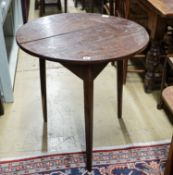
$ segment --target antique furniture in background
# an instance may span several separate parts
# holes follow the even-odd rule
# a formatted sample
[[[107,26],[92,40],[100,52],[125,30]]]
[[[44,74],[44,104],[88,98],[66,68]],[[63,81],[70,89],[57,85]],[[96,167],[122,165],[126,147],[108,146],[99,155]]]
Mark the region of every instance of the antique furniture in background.
[[[159,102],[157,107],[159,108],[157,109],[161,109],[163,106],[163,96],[162,98],[163,94],[162,93],[164,89],[168,86],[168,87],[164,92],[166,92],[166,94],[170,94],[168,96],[168,98],[166,98],[166,103],[169,99],[169,103],[168,103],[170,107],[171,102],[173,104],[173,97],[172,92],[173,94],[172,90],[173,92],[173,86],[169,86],[170,84],[169,80],[168,79],[168,72],[171,68],[173,71],[173,57],[165,57],[165,59],[164,63],[162,76],[161,87],[160,91]],[[164,97],[165,97],[165,93],[164,93]],[[173,109],[173,105],[172,106]]]
[[[110,14],[116,16],[122,17],[133,20],[133,21],[137,22],[143,26],[145,26],[143,22],[144,16],[141,10],[137,5],[135,0],[111,0],[113,1],[108,1],[110,2],[109,7],[110,5]],[[128,61],[128,60],[132,58],[129,57],[129,58],[124,59],[124,75],[123,79],[124,85],[126,82],[127,72],[137,72],[139,73],[144,72],[144,67],[142,70],[138,68],[139,69],[132,67],[134,68],[129,68]],[[133,59],[136,58],[140,59],[145,57],[143,53],[142,57],[141,55],[142,54],[133,56]],[[141,15],[142,13],[142,17]]]
[[[94,13],[92,12],[97,13],[106,14],[110,15],[115,16],[116,11],[117,7],[117,6],[121,5],[121,2],[120,0],[80,0],[81,6],[82,4],[82,9],[85,9],[86,11],[87,12]],[[75,7],[77,7],[79,0],[75,0]],[[122,0],[123,3],[125,1],[123,0]]]
[[[153,0],[108,0],[110,1],[104,0],[99,1],[95,0],[81,0],[81,2],[85,8],[87,12],[94,12],[105,13],[109,15],[120,16],[133,20],[145,27],[149,32],[151,36],[151,41],[150,46],[141,54],[134,57],[141,60],[142,60],[143,64],[142,69],[129,69],[127,64],[128,58],[124,62],[124,84],[126,81],[126,77],[127,71],[134,72],[140,72],[144,73],[144,88],[146,92],[150,92],[154,89],[160,87],[161,77],[164,58],[166,54],[165,51],[165,43],[164,38],[168,28],[168,26],[173,26],[173,6],[171,0],[161,0],[163,1],[157,0],[153,1]],[[132,62],[135,62],[134,58]]]
[[[163,42],[164,37],[166,33],[168,26],[173,26],[173,5],[172,0],[161,0],[163,1],[157,0],[138,0],[137,2],[141,8],[145,11],[148,17],[147,28],[149,30],[150,34],[151,42],[149,50],[147,54],[146,61],[146,71],[144,83],[145,91],[147,92],[151,92],[154,88],[159,87],[160,87],[162,65],[166,54]]]
[[[56,0],[56,2],[49,2],[49,0],[35,0],[35,9],[38,9],[39,7],[39,15],[42,16],[45,14],[45,10],[46,6],[49,6],[56,5],[60,11],[62,10],[61,1],[62,0]],[[67,0],[64,0],[64,12],[67,13]]]
[[[169,59],[168,57],[168,60],[165,61],[164,67],[164,71],[162,80],[161,97],[160,102],[158,107],[160,108],[163,107],[163,103],[164,105],[164,106],[168,108],[171,113],[172,114],[173,114],[173,86],[167,86],[165,89],[164,87],[166,79],[167,63],[171,66],[171,69],[173,69],[173,58]],[[165,171],[164,175],[172,175],[173,173],[173,136],[172,139],[171,144],[170,146],[168,158]],[[170,116],[172,117],[172,115]]]
[[[123,8],[124,9],[124,15],[121,17],[124,17],[134,21],[140,24],[146,28],[147,28],[147,22],[148,18],[145,12],[138,4],[136,0],[124,0],[121,2],[122,5],[120,6],[121,8],[122,9],[118,8],[118,11],[121,10],[120,12],[123,12]],[[127,72],[137,73],[141,73],[142,77],[144,75],[145,71],[145,65],[146,53],[148,48],[147,47],[144,51],[139,54],[133,56],[133,58],[130,58],[126,59],[124,62],[124,85],[126,82]],[[132,61],[129,64],[128,62],[129,59]],[[124,1],[124,5],[122,3]],[[122,14],[123,14],[123,13],[119,13]]]
[[[29,12],[30,3],[30,0],[21,0],[22,10],[23,17],[23,21],[25,24],[28,20]]]
[[[165,60],[163,70],[161,86],[160,96],[160,100],[158,106],[159,110],[160,109],[164,107],[168,108],[169,112],[171,113],[170,117],[172,117],[173,111],[173,86],[169,85],[171,86],[167,85],[169,84],[167,78],[168,78],[167,73],[169,69],[172,69],[173,71],[173,57],[166,57]],[[172,139],[170,146],[168,158],[164,175],[172,175],[173,173],[173,136]]]
[[[88,12],[97,12],[103,14],[107,14],[109,15],[122,17],[130,19],[137,22],[142,25],[146,27],[147,16],[143,10],[139,7],[136,1],[137,0],[106,0],[96,1],[92,0],[88,1],[82,0],[80,2],[82,5],[83,9],[84,9]],[[142,53],[142,54],[134,56],[133,59],[137,60],[143,60],[143,62],[142,66],[136,68],[135,66],[130,67],[128,63],[128,60],[131,58],[126,58],[124,61],[124,85],[126,81],[127,72],[131,72],[144,73],[145,71],[145,57],[146,57],[145,53]],[[77,7],[78,0],[75,0],[75,3]]]
[[[144,66],[145,64],[145,69],[134,69],[129,71],[132,72],[142,72],[146,71],[144,81],[144,87],[146,92],[150,92],[153,89],[157,87],[158,89],[160,86],[162,69],[163,65],[164,57],[166,56],[165,49],[164,41],[163,41],[168,28],[168,26],[173,26],[173,5],[171,0],[164,0],[160,1],[158,0],[154,1],[150,0],[138,0],[140,1],[134,0],[111,0],[109,5],[113,7],[114,8],[109,8],[113,10],[109,13],[113,15],[118,15],[132,20],[135,21],[143,26],[149,31],[151,37],[151,42],[150,46],[146,51],[139,55],[136,55],[135,58],[139,58],[146,59]],[[127,67],[127,62],[128,58],[124,62],[124,84],[126,81],[126,76],[128,68]]]
[[[47,120],[46,81],[46,60],[52,61],[60,63],[76,75],[83,80],[84,90],[84,103],[86,144],[87,170],[91,172],[92,166],[93,124],[93,90],[94,80],[109,62],[116,61],[117,63],[117,107],[118,117],[121,118],[122,114],[122,101],[123,79],[123,62],[124,58],[129,57],[144,49],[149,40],[149,36],[143,27],[131,21],[121,18],[114,17],[97,14],[85,14],[81,13],[71,14],[67,13],[65,14],[53,15],[41,18],[28,23],[19,29],[16,36],[18,45],[26,52],[32,55],[39,57],[40,65],[40,73],[41,87],[44,117],[45,123]]]

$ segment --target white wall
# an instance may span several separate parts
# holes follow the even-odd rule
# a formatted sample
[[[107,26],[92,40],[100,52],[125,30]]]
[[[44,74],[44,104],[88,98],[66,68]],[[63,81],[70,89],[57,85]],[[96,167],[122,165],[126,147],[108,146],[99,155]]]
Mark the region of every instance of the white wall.
[[[1,94],[3,97],[4,102],[13,102],[13,90],[15,75],[17,64],[18,48],[15,39],[15,35],[16,31],[22,24],[22,17],[21,4],[21,0],[1,0],[0,3],[0,51],[0,88]],[[5,21],[7,18],[10,5],[12,5],[13,12],[12,15],[13,22],[12,25],[12,31],[8,38],[12,42],[10,51],[7,53],[5,41],[4,31],[7,32],[11,25],[7,23]],[[4,23],[6,23],[6,27],[4,27]],[[7,36],[6,38],[6,43],[7,41]]]

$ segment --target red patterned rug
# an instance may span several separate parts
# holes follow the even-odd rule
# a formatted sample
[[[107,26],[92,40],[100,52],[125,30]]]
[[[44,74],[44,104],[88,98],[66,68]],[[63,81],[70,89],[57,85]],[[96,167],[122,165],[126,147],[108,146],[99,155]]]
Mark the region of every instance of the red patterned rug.
[[[72,153],[60,154],[47,155],[22,159],[6,161],[0,161],[0,175],[27,175],[31,174],[38,175],[83,175],[87,174],[98,175],[163,175],[164,170],[169,148],[169,144],[156,144],[158,145],[144,146],[131,146],[124,148],[104,150],[99,151],[99,150],[93,152],[93,169],[92,173],[87,173],[85,166],[85,153],[83,152]]]

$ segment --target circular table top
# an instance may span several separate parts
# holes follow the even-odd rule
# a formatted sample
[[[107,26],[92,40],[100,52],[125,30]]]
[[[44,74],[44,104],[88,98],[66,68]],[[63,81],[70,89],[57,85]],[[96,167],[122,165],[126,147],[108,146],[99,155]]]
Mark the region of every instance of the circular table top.
[[[26,52],[32,55],[45,59],[57,62],[71,63],[84,64],[93,64],[99,62],[111,61],[125,58],[134,54],[144,49],[150,39],[146,31],[143,27],[136,23],[126,19],[110,16],[98,14],[80,13],[64,13],[40,18],[30,22],[24,25],[17,31],[16,38],[18,45]]]

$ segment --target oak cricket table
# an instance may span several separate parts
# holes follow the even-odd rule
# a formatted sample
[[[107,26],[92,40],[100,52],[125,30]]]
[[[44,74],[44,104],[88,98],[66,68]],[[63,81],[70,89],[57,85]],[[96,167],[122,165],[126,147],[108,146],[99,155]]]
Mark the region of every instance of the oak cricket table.
[[[86,147],[86,166],[89,173],[92,169],[93,122],[93,86],[94,80],[109,62],[117,61],[117,81],[118,113],[118,117],[121,118],[122,112],[122,99],[123,77],[123,60],[144,49],[149,40],[149,36],[144,28],[136,23],[133,22],[126,19],[98,14],[88,14],[90,13],[82,14],[78,13],[74,14],[66,13],[64,14],[53,15],[40,18],[23,25],[17,32],[16,37],[19,47],[26,52],[39,58],[40,68],[40,76],[42,100],[43,114],[45,122],[47,122],[46,81],[45,61],[47,60],[61,63],[64,66],[76,75],[83,80],[84,90],[84,103],[85,125]]]

